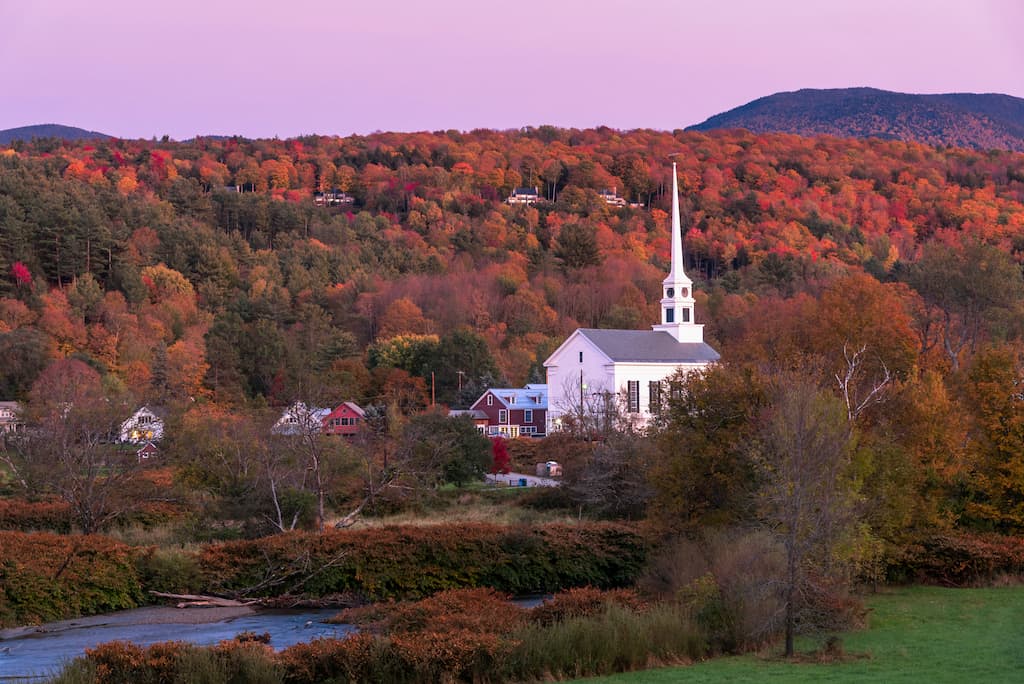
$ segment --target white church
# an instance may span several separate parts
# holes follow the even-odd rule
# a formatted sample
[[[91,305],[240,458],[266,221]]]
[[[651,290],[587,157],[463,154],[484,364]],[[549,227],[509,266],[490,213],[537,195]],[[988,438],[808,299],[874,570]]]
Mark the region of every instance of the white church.
[[[681,225],[675,164],[673,164],[671,270],[663,282],[661,305],[661,322],[649,330],[577,329],[545,362],[548,390],[548,434],[563,427],[568,421],[592,419],[612,401],[638,426],[647,424],[671,390],[666,380],[678,370],[691,371],[700,370],[720,359],[720,354],[703,341],[703,326],[695,322],[691,280],[686,275],[683,268]]]

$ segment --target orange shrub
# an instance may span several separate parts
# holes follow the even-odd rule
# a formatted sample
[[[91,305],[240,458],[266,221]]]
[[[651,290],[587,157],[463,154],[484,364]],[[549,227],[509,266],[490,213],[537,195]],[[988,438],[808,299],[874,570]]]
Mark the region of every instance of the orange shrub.
[[[374,681],[373,673],[380,671],[382,662],[388,662],[381,656],[388,643],[370,634],[353,634],[344,639],[316,639],[307,643],[300,643],[285,649],[277,654],[278,661],[285,670],[285,681],[291,684],[315,684],[331,679],[339,681]]]
[[[130,547],[102,536],[67,536],[48,533],[28,533],[1,531],[0,537],[0,626],[20,625],[106,612],[138,606],[141,601],[142,591]]]
[[[70,506],[66,502],[55,499],[40,501],[29,501],[17,498],[0,499],[0,529],[24,531],[37,530],[46,530],[65,533],[70,532],[72,517]]]
[[[372,600],[417,598],[454,588],[487,587],[512,594],[547,592],[575,586],[617,587],[633,584],[646,559],[646,541],[631,527],[607,523],[511,527],[478,523],[453,525],[390,527],[356,530],[336,530],[322,534],[295,532],[258,539],[211,545],[198,552],[198,565],[202,568],[207,592],[226,592],[262,584],[264,596],[298,592],[314,596],[355,593]],[[267,582],[268,575],[280,581]]]
[[[935,583],[947,586],[970,586],[992,581],[1002,575],[1024,576],[1024,537],[992,534],[972,534],[962,533],[929,536],[915,541],[889,554],[887,561],[887,575],[891,580]]]
[[[589,616],[600,612],[611,604],[636,610],[643,610],[647,606],[634,589],[618,589],[605,591],[591,587],[581,587],[557,594],[529,611],[529,620],[546,626],[572,618]]]
[[[486,588],[446,590],[421,601],[393,603],[379,603],[342,611],[332,622],[355,624],[363,629],[388,634],[425,632],[453,632],[466,630],[477,633],[506,634],[525,624],[527,611],[510,602],[509,597]]]

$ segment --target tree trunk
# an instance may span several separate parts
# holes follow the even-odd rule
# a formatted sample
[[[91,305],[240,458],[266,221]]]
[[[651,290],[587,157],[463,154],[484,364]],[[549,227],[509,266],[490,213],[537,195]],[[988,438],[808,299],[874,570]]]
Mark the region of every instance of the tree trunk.
[[[791,658],[794,654],[795,612],[795,592],[796,574],[795,559],[791,552],[787,569],[788,577],[788,584],[786,592],[785,635],[785,650],[784,657]]]

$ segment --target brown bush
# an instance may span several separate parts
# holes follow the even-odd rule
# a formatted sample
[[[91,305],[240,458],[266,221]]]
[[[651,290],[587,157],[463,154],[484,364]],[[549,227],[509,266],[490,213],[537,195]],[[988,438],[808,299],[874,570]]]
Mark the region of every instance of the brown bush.
[[[72,521],[72,512],[69,504],[58,499],[51,499],[39,501],[30,501],[18,498],[0,499],[0,529],[20,531],[43,530],[64,533],[70,532]]]
[[[782,566],[780,551],[766,535],[747,532],[724,532],[711,536],[702,542],[684,539],[668,545],[652,563],[641,583],[644,591],[663,598],[679,600],[689,606],[699,627],[706,635],[713,649],[725,652],[737,652],[759,646],[776,634],[781,627],[782,601],[772,580],[781,576]]]
[[[27,624],[113,611],[138,606],[142,599],[142,590],[134,563],[133,550],[128,546],[99,535],[64,535],[2,531],[0,537],[0,626]]]
[[[571,589],[555,595],[529,611],[529,621],[543,625],[549,625],[572,618],[591,616],[604,611],[607,606],[612,605],[628,608],[635,611],[641,611],[648,606],[633,589],[618,589],[606,591],[589,587]]]
[[[1018,577],[1024,575],[1024,537],[989,534],[960,533],[925,536],[889,551],[885,560],[887,578],[891,581],[909,581],[959,587],[990,583],[1006,575]]]
[[[413,526],[331,531],[323,534],[289,533],[254,540],[222,543],[205,547],[197,556],[207,592],[232,594],[238,592],[266,596],[297,592],[312,596],[354,593],[373,600],[418,598],[450,589],[486,586],[512,595],[554,591],[573,586],[617,587],[634,583],[646,558],[646,542],[631,526],[608,524],[547,525],[536,527],[462,523],[457,525]]]

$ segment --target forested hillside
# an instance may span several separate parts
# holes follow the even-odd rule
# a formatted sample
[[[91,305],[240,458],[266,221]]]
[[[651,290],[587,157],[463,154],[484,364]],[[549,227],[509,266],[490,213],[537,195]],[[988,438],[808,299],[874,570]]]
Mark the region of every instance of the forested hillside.
[[[865,273],[882,282],[904,280],[925,246],[980,241],[1019,261],[1024,244],[1024,155],[935,149],[911,143],[802,138],[784,135],[540,129],[517,132],[378,134],[366,137],[247,141],[60,143],[49,139],[0,152],[1,393],[21,398],[49,358],[76,354],[120,380],[139,397],[207,396],[224,403],[262,397],[275,404],[316,387],[330,398],[372,402],[408,380],[415,393],[434,371],[444,403],[457,403],[458,370],[474,391],[493,377],[514,384],[540,379],[538,362],[576,326],[644,328],[657,319],[658,283],[666,271],[669,153],[679,164],[689,269],[706,297],[698,307],[713,342],[733,354],[750,354],[749,325],[781,320],[803,293],[819,294],[840,277]],[[331,187],[351,193],[356,203],[340,210],[314,206],[312,192]],[[501,203],[513,187],[537,185],[548,201],[525,207]],[[1005,317],[971,337],[971,347],[991,335],[1016,336],[1018,319]],[[596,193],[608,186],[649,208],[611,208]],[[892,286],[896,305],[925,310],[919,291]],[[920,344],[930,350],[937,327],[922,324]],[[400,381],[394,367],[412,375]]]
[[[873,88],[841,88],[837,89],[803,89],[793,92],[776,93],[714,116],[690,128],[703,131],[718,129],[741,128],[760,133],[781,132],[803,135],[833,135],[843,137],[872,137],[920,142],[936,146],[950,146],[980,149],[1003,149],[1024,151],[1024,100],[1007,95],[991,93],[912,94],[886,91]]]
[[[15,141],[30,141],[35,138],[59,138],[69,140],[92,140],[109,139],[109,135],[76,127],[57,124],[39,124],[0,130],[0,145],[8,145]]]

